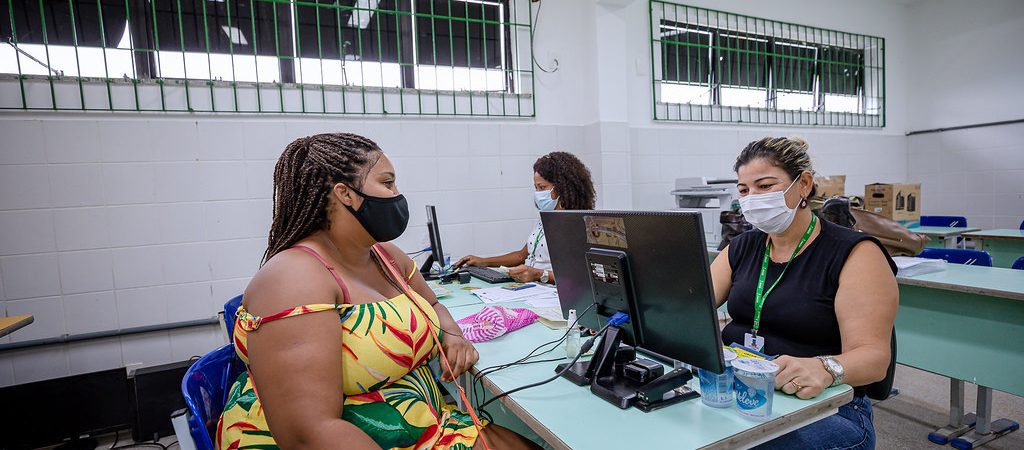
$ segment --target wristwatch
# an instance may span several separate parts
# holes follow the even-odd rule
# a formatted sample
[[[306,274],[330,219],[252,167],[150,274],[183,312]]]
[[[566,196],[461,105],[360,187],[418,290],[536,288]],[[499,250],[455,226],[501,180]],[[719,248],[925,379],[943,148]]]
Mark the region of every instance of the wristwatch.
[[[827,387],[833,387],[842,384],[845,374],[844,367],[833,356],[827,355],[817,357],[822,363],[826,371],[832,375],[834,381]]]
[[[549,279],[549,275],[547,270],[543,270],[541,275],[539,281],[543,283],[548,283]]]

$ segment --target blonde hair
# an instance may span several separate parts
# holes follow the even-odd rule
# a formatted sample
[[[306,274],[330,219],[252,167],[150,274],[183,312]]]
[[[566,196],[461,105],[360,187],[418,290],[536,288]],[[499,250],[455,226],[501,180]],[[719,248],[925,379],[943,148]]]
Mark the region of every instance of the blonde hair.
[[[749,143],[739,154],[734,165],[734,172],[738,172],[738,169],[756,159],[764,159],[773,165],[782,169],[790,176],[791,180],[796,180],[805,171],[814,174],[811,158],[808,152],[808,144],[803,139],[795,137],[766,137]],[[816,185],[810,193],[810,198],[816,194]]]

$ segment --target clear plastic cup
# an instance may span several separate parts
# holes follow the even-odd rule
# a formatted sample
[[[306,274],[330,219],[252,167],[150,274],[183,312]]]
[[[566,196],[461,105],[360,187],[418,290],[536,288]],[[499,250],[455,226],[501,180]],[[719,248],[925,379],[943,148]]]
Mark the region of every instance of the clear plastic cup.
[[[770,361],[757,358],[737,358],[733,363],[735,402],[739,414],[746,418],[757,421],[765,421],[771,418],[773,396],[775,389],[775,376],[779,369],[778,365]]]
[[[726,408],[731,407],[734,403],[733,389],[734,379],[732,363],[737,357],[736,353],[729,349],[723,349],[723,354],[725,362],[725,371],[721,374],[698,368],[698,375],[702,402],[706,405],[718,408]]]

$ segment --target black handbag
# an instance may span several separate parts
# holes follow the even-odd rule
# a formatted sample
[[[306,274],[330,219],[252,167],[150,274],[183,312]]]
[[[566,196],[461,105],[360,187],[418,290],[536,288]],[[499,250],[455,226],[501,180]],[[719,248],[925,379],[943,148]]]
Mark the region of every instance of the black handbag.
[[[845,197],[833,197],[826,200],[819,210],[819,214],[821,218],[830,222],[853,230],[856,223],[856,219],[851,212],[850,200]]]
[[[741,212],[735,211],[722,211],[720,214],[720,222],[722,227],[721,236],[721,240],[718,246],[719,251],[723,250],[729,243],[732,239],[741,234],[752,229],[752,225],[747,222]]]

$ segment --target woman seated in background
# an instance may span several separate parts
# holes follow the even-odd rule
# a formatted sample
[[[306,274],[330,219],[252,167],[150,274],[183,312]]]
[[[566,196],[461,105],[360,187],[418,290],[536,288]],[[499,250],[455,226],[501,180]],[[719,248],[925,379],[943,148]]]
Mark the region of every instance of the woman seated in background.
[[[478,353],[463,336],[446,308],[439,304],[408,256],[394,245],[384,243],[400,236],[408,223],[407,202],[399,192],[392,163],[374,142],[353,134],[320,134],[296,140],[286,148],[275,166],[273,222],[263,264],[246,289],[234,329],[234,347],[248,369],[235,381],[218,425],[217,448],[364,449],[470,449],[482,438],[493,449],[521,449],[537,447],[514,433],[494,424],[478,427],[467,413],[445,403],[427,363],[438,354],[435,336],[448,360],[441,363],[445,381],[463,373],[477,361]]]
[[[553,152],[539,158],[533,165],[533,175],[535,192],[534,201],[537,209],[542,211],[559,210],[592,210],[595,205],[595,191],[589,169],[573,154],[565,152]],[[542,223],[539,218],[523,248],[503,255],[485,258],[472,255],[465,256],[456,263],[455,268],[465,265],[476,266],[509,266],[508,275],[519,282],[539,282],[554,284],[555,280]]]
[[[775,389],[805,399],[816,397],[827,387],[845,383],[854,387],[855,399],[840,408],[838,413],[763,444],[760,448],[784,449],[811,448],[873,449],[875,442],[871,404],[866,395],[866,386],[885,377],[890,363],[890,342],[899,296],[895,275],[896,267],[876,238],[818,219],[807,207],[807,198],[814,196],[813,172],[805,141],[792,138],[766,138],[750,143],[739,155],[735,163],[742,213],[756,229],[735,237],[710,265],[717,304],[728,301],[728,310],[733,319],[722,331],[724,343],[738,342],[771,355],[779,355]]]

